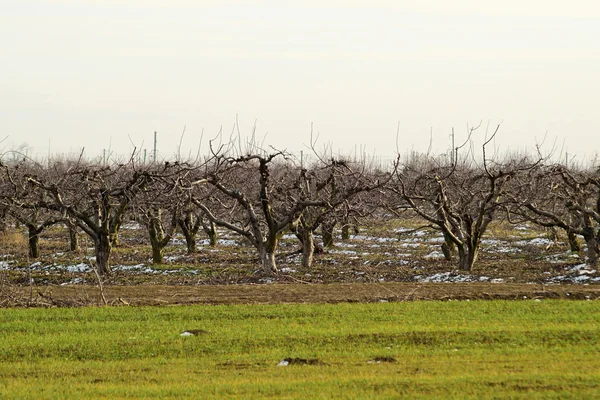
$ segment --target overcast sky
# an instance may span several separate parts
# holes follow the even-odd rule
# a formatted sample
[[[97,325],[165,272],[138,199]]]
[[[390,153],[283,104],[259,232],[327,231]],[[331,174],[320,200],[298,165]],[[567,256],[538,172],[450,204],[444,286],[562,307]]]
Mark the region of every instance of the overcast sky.
[[[216,134],[221,126],[229,134],[237,116],[242,134],[250,134],[256,120],[258,136],[277,148],[299,153],[309,143],[311,122],[319,136],[319,147],[330,142],[334,149],[350,152],[358,147],[388,158],[396,153],[396,131],[399,123],[399,150],[427,151],[431,133],[435,152],[447,149],[452,127],[458,138],[465,137],[468,125],[503,123],[496,144],[504,149],[533,148],[546,134],[548,147],[554,143],[580,158],[593,155],[600,147],[600,5],[595,1],[450,1],[320,0],[287,1],[85,0],[0,0],[0,131],[4,152],[25,144],[33,154],[76,152],[84,146],[88,155],[101,154],[104,148],[127,154],[134,146],[151,149],[153,132],[158,131],[158,148],[163,158],[174,155],[185,125],[182,153],[196,152],[203,128],[205,141]]]

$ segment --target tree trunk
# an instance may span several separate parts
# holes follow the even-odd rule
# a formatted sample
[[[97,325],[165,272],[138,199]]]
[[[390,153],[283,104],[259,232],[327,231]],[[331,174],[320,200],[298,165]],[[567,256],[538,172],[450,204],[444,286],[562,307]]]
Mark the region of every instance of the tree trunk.
[[[29,257],[34,258],[38,258],[39,256],[39,231],[33,227],[28,227],[28,235],[29,253]]]
[[[571,252],[578,252],[582,249],[581,248],[578,241],[577,240],[576,234],[570,231],[567,232],[568,241],[570,248]]]
[[[157,213],[158,217],[152,216],[151,215],[150,220],[148,223],[148,229],[152,250],[152,260],[154,264],[163,264],[163,250],[169,242],[170,236],[165,234],[160,217],[160,213]]]
[[[594,232],[591,227],[585,227],[583,230],[583,236],[586,242],[587,246],[587,264],[591,266],[596,266],[598,259],[598,241]]]
[[[108,233],[99,233],[95,241],[95,248],[97,268],[100,275],[111,275],[111,269],[109,263],[109,259],[112,248],[110,239]]]
[[[454,255],[456,250],[456,246],[455,244],[450,238],[448,234],[444,233],[444,242],[441,246],[441,249],[444,255],[445,260],[448,261],[452,261]]]
[[[111,244],[112,247],[117,247],[120,245],[120,241],[119,232],[117,228],[110,236]]]
[[[196,233],[188,230],[183,232],[186,242],[187,252],[188,254],[192,254],[196,252]]]
[[[69,241],[70,245],[69,250],[72,251],[77,251],[79,248],[79,243],[77,230],[75,226],[69,225],[68,224],[69,236]]]
[[[153,264],[162,264],[164,259],[163,254],[163,250],[164,246],[161,246],[160,243],[156,242],[157,241],[152,241],[151,245],[152,247],[152,260]]]
[[[459,260],[459,266],[460,270],[467,271],[471,271],[474,264],[477,258],[478,252],[478,246],[470,247],[472,246],[463,246],[458,246]]]
[[[322,236],[323,242],[323,246],[329,248],[329,247],[333,247],[334,243],[333,230],[334,232],[335,222],[331,223],[332,222],[324,222],[321,226]]]
[[[350,225],[347,223],[342,226],[341,235],[342,240],[346,241],[350,239]]]
[[[302,233],[302,243],[303,247],[302,260],[302,264],[304,268],[309,268],[312,266],[315,246],[314,243],[314,238],[311,230],[304,230]]]
[[[203,220],[202,223],[203,229],[206,234],[207,234],[209,241],[209,246],[211,247],[215,247],[217,243],[217,233],[216,228],[214,222],[209,220],[206,224]]]
[[[269,252],[266,248],[262,247],[260,251],[260,255],[261,261],[264,271],[268,274],[273,274],[279,272],[276,265],[275,256],[274,252]]]

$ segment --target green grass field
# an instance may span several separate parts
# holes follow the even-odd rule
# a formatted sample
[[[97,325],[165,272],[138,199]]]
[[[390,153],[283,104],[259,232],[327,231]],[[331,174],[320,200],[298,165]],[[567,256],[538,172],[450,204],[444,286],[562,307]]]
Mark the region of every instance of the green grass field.
[[[84,398],[490,398],[600,398],[600,303],[595,301],[543,301],[408,302],[404,303],[314,305],[259,305],[160,307],[120,307],[53,309],[0,309],[0,399]],[[309,363],[277,366],[285,358],[306,359]],[[179,333],[188,329],[201,329],[207,332],[197,336],[181,337]]]

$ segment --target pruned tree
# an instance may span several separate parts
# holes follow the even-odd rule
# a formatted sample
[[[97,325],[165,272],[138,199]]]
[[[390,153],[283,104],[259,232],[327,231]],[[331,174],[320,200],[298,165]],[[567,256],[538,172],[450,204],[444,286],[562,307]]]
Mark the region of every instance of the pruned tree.
[[[451,160],[440,157],[436,158],[429,155],[413,157],[398,168],[394,184],[389,187],[408,207],[443,233],[446,240],[447,252],[446,256],[451,258],[454,246],[458,255],[459,268],[466,271],[471,270],[477,259],[482,238],[497,212],[504,203],[511,179],[517,174],[532,168],[540,161],[532,162],[526,157],[519,158],[513,157],[501,163],[488,158],[486,154],[486,148],[499,130],[499,125],[482,146],[482,156],[480,162],[475,161],[470,151],[462,157],[459,151],[468,145],[472,134],[478,127],[471,129],[468,139],[460,146],[454,149],[454,154]]]
[[[566,233],[572,251],[578,251],[579,247],[575,235],[581,235],[585,240],[587,247],[587,264],[596,265],[598,261],[600,236],[600,179],[597,170],[587,169],[568,168],[563,165],[555,164],[553,165],[541,165],[520,177],[519,184],[519,191],[512,196],[512,202],[507,208],[509,217],[513,223],[523,220],[532,222],[540,226],[554,228],[562,228]]]
[[[27,180],[31,186],[44,192],[43,200],[38,204],[46,209],[66,214],[71,220],[91,238],[94,244],[97,268],[100,274],[107,275],[111,273],[109,261],[110,255],[126,211],[132,200],[152,183],[153,179],[151,172],[138,169],[134,163],[133,158],[129,162],[110,166],[89,165],[80,159],[74,162],[56,162],[43,174],[31,174],[27,176]]]
[[[285,153],[277,151],[270,154],[256,154],[234,157],[219,154],[215,157],[212,170],[208,173],[206,178],[198,181],[199,183],[208,184],[220,192],[229,202],[225,207],[235,212],[237,207],[241,208],[241,213],[230,213],[229,218],[224,214],[218,215],[210,209],[206,201],[193,196],[193,201],[205,214],[216,225],[229,229],[244,237],[258,250],[261,263],[265,272],[274,274],[277,270],[275,257],[279,241],[285,232],[298,223],[302,210],[310,204],[301,201],[292,199],[286,204],[274,204],[273,191],[281,191],[281,180],[274,180],[271,174],[271,166],[276,158],[284,158]]]
[[[41,193],[35,188],[31,188],[25,177],[29,173],[42,170],[40,165],[31,162],[23,161],[10,165],[2,164],[2,188],[0,188],[0,203],[5,210],[6,214],[12,216],[14,219],[27,228],[28,244],[28,253],[30,258],[37,258],[40,256],[39,245],[40,234],[47,228],[58,223],[66,221],[67,217],[55,211],[46,209],[42,205]]]

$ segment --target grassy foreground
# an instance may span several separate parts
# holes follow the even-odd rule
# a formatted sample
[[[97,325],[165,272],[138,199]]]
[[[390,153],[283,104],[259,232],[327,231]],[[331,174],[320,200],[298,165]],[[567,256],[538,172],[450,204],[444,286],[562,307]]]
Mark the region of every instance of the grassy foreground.
[[[0,309],[0,395],[1,399],[86,398],[420,398],[600,398],[600,302],[544,300],[538,301],[408,302],[404,303],[314,305],[261,305],[44,309]],[[188,328],[207,331],[196,336],[181,337],[180,333]],[[291,358],[298,362],[278,367],[279,362]]]

